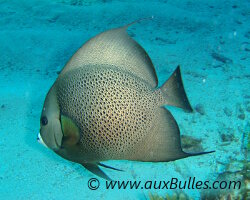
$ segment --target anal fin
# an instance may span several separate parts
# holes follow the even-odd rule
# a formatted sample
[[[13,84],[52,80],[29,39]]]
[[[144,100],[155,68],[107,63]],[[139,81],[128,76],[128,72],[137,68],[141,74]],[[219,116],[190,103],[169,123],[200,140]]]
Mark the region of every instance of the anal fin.
[[[136,154],[130,159],[134,160],[154,162],[166,162],[184,158],[192,156],[197,156],[215,152],[213,151],[193,153],[187,153],[182,150],[181,143],[180,133],[179,128],[174,118],[170,112],[164,107],[160,107],[158,111],[158,115],[154,121],[153,125],[144,141],[139,145]]]
[[[179,128],[174,118],[170,112],[163,107],[159,107],[157,111],[158,115],[157,116],[152,123],[151,130],[150,128],[149,133],[145,139],[138,147],[136,154],[133,159],[134,160],[154,162],[162,162],[171,161],[187,157],[188,155],[182,150],[181,146],[180,133]]]

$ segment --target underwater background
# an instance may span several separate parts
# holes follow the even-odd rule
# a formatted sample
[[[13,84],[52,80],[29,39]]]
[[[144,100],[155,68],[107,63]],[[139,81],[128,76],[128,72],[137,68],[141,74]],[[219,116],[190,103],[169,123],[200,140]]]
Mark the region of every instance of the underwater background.
[[[250,122],[249,118],[250,106],[250,0],[235,1],[227,0],[180,0],[144,1],[52,0],[35,1],[25,0],[0,0],[0,140],[0,199],[160,199],[213,199],[218,198],[249,199],[249,160],[247,156],[249,152]],[[180,129],[183,149],[188,152],[195,152],[216,150],[215,153],[164,163],[149,163],[126,161],[108,161],[103,163],[126,171],[120,172],[104,169],[113,180],[166,181],[174,177],[184,181],[193,176],[199,180],[240,180],[242,184],[241,190],[225,190],[209,192],[204,190],[187,189],[183,190],[149,189],[120,189],[106,190],[105,181],[99,178],[100,186],[99,190],[89,190],[87,181],[95,176],[80,165],[63,159],[37,142],[36,138],[40,127],[40,116],[45,96],[65,64],[78,48],[90,38],[103,31],[125,25],[139,19],[153,17],[152,20],[142,21],[130,27],[128,31],[129,35],[142,45],[153,61],[158,77],[160,86],[166,81],[179,64],[186,92],[195,113],[187,113],[178,108],[168,107],[178,123]]]

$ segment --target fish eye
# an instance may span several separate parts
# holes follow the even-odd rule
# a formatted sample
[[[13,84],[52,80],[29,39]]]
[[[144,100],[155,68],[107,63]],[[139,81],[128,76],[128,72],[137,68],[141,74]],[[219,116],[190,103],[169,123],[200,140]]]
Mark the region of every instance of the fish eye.
[[[47,117],[45,116],[44,115],[41,119],[41,122],[43,126],[47,125],[48,121]]]

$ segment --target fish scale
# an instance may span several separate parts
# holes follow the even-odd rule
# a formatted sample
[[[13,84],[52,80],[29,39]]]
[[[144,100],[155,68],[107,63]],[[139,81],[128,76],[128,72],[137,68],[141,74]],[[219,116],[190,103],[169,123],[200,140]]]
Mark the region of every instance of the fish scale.
[[[111,159],[122,159],[126,153],[128,155],[135,153],[136,147],[151,127],[150,123],[154,115],[154,108],[158,105],[154,103],[161,100],[159,95],[155,95],[155,91],[144,82],[137,79],[131,74],[124,75],[122,71],[116,70],[107,66],[101,70],[90,66],[86,69],[76,69],[66,74],[59,79],[57,83],[58,99],[62,114],[66,115],[73,119],[81,129],[81,144],[89,144],[89,148],[94,149],[95,154],[104,154],[102,160]],[[90,132],[86,137],[83,133]],[[89,106],[89,101],[92,102]]]

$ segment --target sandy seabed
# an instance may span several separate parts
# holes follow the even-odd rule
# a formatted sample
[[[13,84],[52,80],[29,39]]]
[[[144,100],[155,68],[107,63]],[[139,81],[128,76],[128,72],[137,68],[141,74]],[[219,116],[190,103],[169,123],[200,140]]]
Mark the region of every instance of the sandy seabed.
[[[194,177],[199,180],[216,180],[220,174],[241,172],[247,159],[247,138],[250,132],[249,114],[250,110],[250,14],[249,10],[250,4],[249,0],[233,1],[222,0],[200,1],[193,0],[157,1],[72,1],[55,0],[33,1],[17,0],[9,1],[1,0],[0,5],[0,135],[0,199],[149,199],[149,193],[162,195],[171,194],[177,191],[169,190],[141,189],[105,190],[105,181],[100,179],[100,188],[94,191],[87,189],[88,180],[94,176],[78,164],[69,162],[37,143],[36,138],[40,125],[40,115],[45,96],[66,62],[83,43],[91,37],[103,31],[113,28],[122,26],[135,20],[153,16],[153,20],[143,21],[129,28],[128,33],[143,46],[150,56],[155,66],[160,85],[164,83],[178,65],[180,65],[185,88],[195,112],[190,114],[176,108],[168,107],[179,124],[185,150],[190,152],[215,150],[215,153],[202,156],[193,157],[166,163],[146,163],[126,161],[109,161],[104,163],[124,170],[126,172],[117,172],[106,169],[105,172],[115,180],[136,180],[144,182],[151,180],[169,180],[173,177],[183,180]],[[185,194],[198,200],[205,191],[199,190],[182,190]]]

